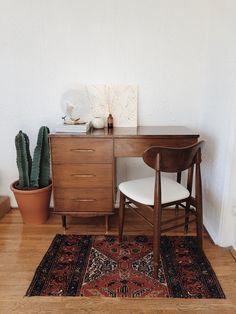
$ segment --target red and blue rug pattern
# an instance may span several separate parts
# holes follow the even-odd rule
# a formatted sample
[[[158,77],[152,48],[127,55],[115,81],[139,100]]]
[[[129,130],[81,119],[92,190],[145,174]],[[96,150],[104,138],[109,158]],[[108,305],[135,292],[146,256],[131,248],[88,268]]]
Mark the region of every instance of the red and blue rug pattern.
[[[199,251],[195,237],[174,237],[162,236],[161,241],[161,263],[157,280],[153,278],[152,251],[152,237],[142,236],[126,236],[121,244],[116,236],[104,236],[56,235],[38,268],[25,296],[100,296],[104,297],[155,298],[162,297],[185,298],[225,298],[224,293],[210,264],[204,253]]]

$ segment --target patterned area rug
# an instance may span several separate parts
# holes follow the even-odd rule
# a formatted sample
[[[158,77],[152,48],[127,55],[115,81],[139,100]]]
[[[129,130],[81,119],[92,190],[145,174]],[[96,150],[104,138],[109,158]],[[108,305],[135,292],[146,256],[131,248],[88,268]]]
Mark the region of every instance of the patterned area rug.
[[[190,298],[226,298],[211,266],[205,255],[198,251],[196,237],[161,237],[161,264],[158,279],[153,279],[152,254],[152,238],[144,236],[130,236],[124,239],[123,243],[119,243],[117,237],[111,236],[56,235],[51,245],[37,269],[26,296],[82,296],[129,297],[133,298],[142,297],[154,298],[159,297]]]

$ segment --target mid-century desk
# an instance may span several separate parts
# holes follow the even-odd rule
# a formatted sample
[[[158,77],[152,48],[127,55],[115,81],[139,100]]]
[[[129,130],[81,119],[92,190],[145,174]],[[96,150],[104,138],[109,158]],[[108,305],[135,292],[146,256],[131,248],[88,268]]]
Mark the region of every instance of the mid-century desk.
[[[114,213],[114,198],[116,183],[116,173],[115,160],[119,157],[141,157],[145,149],[151,146],[155,146],[182,147],[190,145],[198,141],[198,134],[184,127],[177,126],[141,127],[136,128],[126,127],[107,129],[92,129],[86,133],[55,133],[50,135],[52,170],[53,191],[54,199],[54,213],[62,215],[63,226],[66,227],[66,215],[79,216],[90,216],[105,215],[106,231],[108,228],[108,216]]]

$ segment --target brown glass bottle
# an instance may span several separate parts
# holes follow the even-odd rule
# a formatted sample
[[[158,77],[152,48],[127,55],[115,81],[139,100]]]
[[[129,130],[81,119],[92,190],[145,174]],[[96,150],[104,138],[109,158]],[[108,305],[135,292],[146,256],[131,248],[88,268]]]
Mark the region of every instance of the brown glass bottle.
[[[108,118],[107,119],[107,125],[108,129],[114,128],[113,127],[113,119],[112,114],[109,114]]]

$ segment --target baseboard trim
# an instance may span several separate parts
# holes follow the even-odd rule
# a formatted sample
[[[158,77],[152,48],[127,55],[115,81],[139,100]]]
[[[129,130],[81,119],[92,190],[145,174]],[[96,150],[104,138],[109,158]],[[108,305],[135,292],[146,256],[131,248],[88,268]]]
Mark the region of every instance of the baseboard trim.
[[[212,240],[214,244],[218,244],[218,237],[216,233],[213,229],[211,224],[210,223],[206,218],[207,217],[203,217],[203,220],[204,226],[207,232]]]

